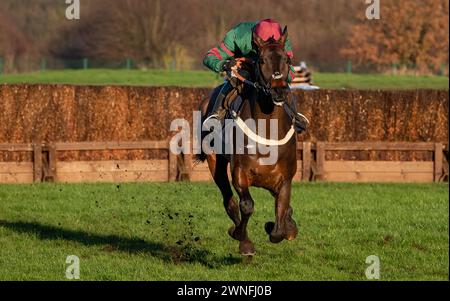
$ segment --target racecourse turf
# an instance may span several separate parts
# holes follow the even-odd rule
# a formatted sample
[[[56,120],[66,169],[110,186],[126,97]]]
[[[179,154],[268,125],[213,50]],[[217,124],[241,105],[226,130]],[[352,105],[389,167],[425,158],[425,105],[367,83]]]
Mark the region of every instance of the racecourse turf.
[[[62,184],[0,185],[0,280],[65,280],[66,257],[74,254],[80,258],[80,280],[365,280],[366,258],[372,254],[380,258],[380,280],[448,280],[449,242],[449,188],[448,184],[344,184],[322,183],[294,184],[292,202],[294,217],[299,227],[299,235],[294,241],[271,244],[263,228],[265,222],[273,219],[274,203],[269,193],[259,189],[251,189],[255,202],[255,212],[249,224],[249,233],[257,248],[257,254],[251,262],[245,262],[237,252],[238,244],[226,234],[231,223],[224,211],[218,190],[212,183],[196,184],[183,183],[141,184]]]
[[[171,86],[194,87],[213,87],[224,81],[220,77],[209,71],[180,71],[158,70],[117,70],[93,69],[91,70],[73,70],[51,71],[17,74],[8,74],[0,75],[0,84],[19,84],[23,83],[32,84],[64,84],[87,85],[122,85],[145,86]],[[313,78],[314,84],[319,86],[324,89],[381,89],[385,90],[410,89],[449,89],[449,78],[444,76],[419,76],[372,74],[323,73],[314,73]]]

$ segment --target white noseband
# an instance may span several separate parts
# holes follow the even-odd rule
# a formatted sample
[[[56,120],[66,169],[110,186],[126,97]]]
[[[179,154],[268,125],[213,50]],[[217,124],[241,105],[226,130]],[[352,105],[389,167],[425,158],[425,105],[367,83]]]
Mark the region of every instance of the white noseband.
[[[278,80],[283,78],[283,74],[277,73],[276,73],[272,75],[272,77],[274,80]]]

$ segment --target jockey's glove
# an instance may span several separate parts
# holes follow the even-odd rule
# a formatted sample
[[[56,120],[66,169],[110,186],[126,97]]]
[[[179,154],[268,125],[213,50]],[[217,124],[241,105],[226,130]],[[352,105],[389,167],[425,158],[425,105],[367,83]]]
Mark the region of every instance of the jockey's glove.
[[[232,69],[235,65],[236,67],[236,60],[232,59],[230,60],[226,60],[222,67],[222,71],[227,72],[231,72]]]

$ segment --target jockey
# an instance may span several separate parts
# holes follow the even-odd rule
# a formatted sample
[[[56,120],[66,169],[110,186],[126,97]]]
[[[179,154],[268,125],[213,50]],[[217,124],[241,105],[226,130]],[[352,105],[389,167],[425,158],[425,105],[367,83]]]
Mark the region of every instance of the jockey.
[[[282,35],[282,29],[279,23],[271,19],[266,19],[259,22],[245,22],[239,24],[226,33],[225,37],[219,46],[208,51],[203,61],[204,65],[213,71],[218,73],[223,72],[231,72],[232,68],[237,65],[235,58],[245,57],[256,58],[257,52],[257,47],[253,41],[253,32],[266,42],[271,38],[278,41]],[[216,99],[212,109],[209,113],[209,118],[214,117],[219,119],[220,113],[223,109],[223,104],[226,97],[234,88],[231,82],[228,79],[221,89]],[[295,124],[296,131],[299,133],[307,129],[308,122],[306,118],[301,114],[294,112]],[[293,58],[293,53],[289,37],[285,44],[285,51],[291,62]],[[294,68],[290,64],[288,79],[289,84],[294,78]]]

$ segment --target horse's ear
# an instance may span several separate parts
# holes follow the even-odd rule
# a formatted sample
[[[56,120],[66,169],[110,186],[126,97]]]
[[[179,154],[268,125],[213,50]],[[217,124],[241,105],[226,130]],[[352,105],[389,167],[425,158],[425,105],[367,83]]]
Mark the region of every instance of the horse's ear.
[[[287,40],[288,36],[288,29],[286,25],[284,29],[281,37],[279,43],[284,46]]]
[[[265,43],[265,41],[261,38],[254,32],[253,33],[253,40],[256,45],[259,49],[262,48]]]

